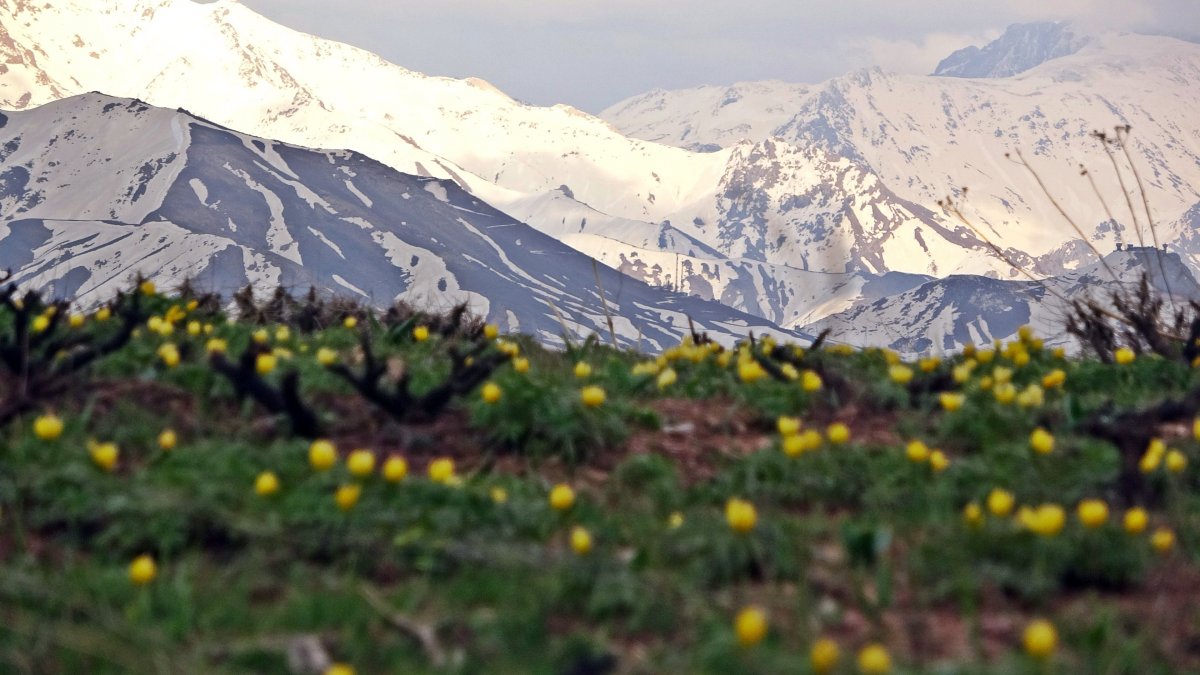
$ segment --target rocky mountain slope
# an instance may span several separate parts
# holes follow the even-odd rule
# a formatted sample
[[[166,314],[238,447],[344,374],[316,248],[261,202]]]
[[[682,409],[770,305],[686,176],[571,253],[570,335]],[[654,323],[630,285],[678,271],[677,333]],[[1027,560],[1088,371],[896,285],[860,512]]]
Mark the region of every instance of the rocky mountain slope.
[[[1197,266],[1182,215],[1200,202],[1200,119],[1191,113],[1200,102],[1200,45],[1164,37],[1136,35],[1073,36],[1067,27],[1051,25],[1048,29],[1016,28],[980,53],[1013,55],[1024,50],[1034,55],[1019,64],[1040,63],[1016,76],[987,79],[898,75],[872,68],[814,85],[796,100],[796,87],[764,83],[740,85],[767,101],[773,88],[789,105],[764,122],[762,111],[746,117],[751,141],[774,140],[846,160],[902,200],[931,211],[922,217],[924,238],[937,222],[951,228],[955,221],[937,210],[936,202],[962,186],[971,188],[965,212],[986,237],[1012,251],[1036,274],[1059,274],[1096,261],[1027,169],[1004,155],[1020,151],[1083,230],[1088,240],[1103,252],[1113,251],[1116,243],[1150,243],[1153,238],[1179,245],[1186,264]],[[715,112],[695,102],[705,90],[685,90],[629,99],[601,114],[617,127],[636,136],[684,146],[697,143],[730,146],[731,136],[713,131]],[[915,230],[881,247],[886,269],[932,274],[981,273],[1016,279],[1017,274],[995,259],[976,255],[977,238],[955,243],[955,253],[926,256],[903,254],[921,250]],[[1110,130],[1117,124],[1131,124],[1130,154],[1145,186],[1157,232],[1148,231],[1145,214],[1139,212],[1140,229],[1135,227],[1104,146],[1090,136],[1093,129]],[[1127,159],[1118,151],[1117,158],[1129,191],[1136,183]],[[1078,51],[1054,59],[1065,39]],[[721,128],[736,128],[738,120],[721,117]],[[887,247],[894,249],[906,262],[890,262]],[[1085,165],[1097,188],[1079,169]],[[1140,194],[1131,197],[1140,208]]]
[[[1104,259],[1075,271],[1034,281],[1005,281],[974,275],[956,275],[934,280],[824,318],[806,327],[814,332],[826,329],[853,345],[887,346],[908,355],[952,353],[968,343],[980,345],[1012,337],[1020,326],[1027,324],[1049,339],[1048,345],[1074,349],[1079,346],[1062,330],[1073,301],[1091,299],[1109,307],[1112,290],[1121,286],[1131,293],[1144,273],[1158,292],[1179,302],[1200,297],[1200,285],[1178,254],[1147,247],[1135,247],[1106,255]]]
[[[604,307],[613,313],[615,333],[622,343],[655,351],[676,342],[686,332],[688,318],[726,343],[749,332],[781,332],[771,323],[712,302],[651,287],[606,268],[548,236],[493,209],[449,180],[403,174],[361,154],[347,151],[316,151],[238,133],[183,112],[153,107],[139,101],[89,93],[20,112],[0,113],[0,267],[13,270],[19,282],[89,302],[106,296],[139,272],[168,285],[191,277],[199,286],[229,293],[248,283],[341,293],[384,308],[401,299],[421,308],[444,309],[461,301],[494,322],[554,344],[567,326],[572,334],[609,333]]]
[[[1049,60],[1073,54],[1089,43],[1089,36],[1079,36],[1067,22],[1044,22],[1039,23],[1016,24],[1009,26],[1002,36],[983,47],[969,46],[954,52],[938,63],[932,75],[971,78],[1002,78],[1022,73]]]

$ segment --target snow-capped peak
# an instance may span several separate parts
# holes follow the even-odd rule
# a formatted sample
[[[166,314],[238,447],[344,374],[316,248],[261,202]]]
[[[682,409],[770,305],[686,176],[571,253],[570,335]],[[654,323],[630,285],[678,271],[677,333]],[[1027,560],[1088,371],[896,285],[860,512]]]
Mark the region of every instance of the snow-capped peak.
[[[1068,22],[1036,22],[1010,25],[1002,35],[983,47],[971,46],[955,51],[938,64],[932,75],[939,76],[977,78],[1003,78],[1024,72],[1052,59],[1074,54],[1091,41],[1091,37],[1077,34]]]

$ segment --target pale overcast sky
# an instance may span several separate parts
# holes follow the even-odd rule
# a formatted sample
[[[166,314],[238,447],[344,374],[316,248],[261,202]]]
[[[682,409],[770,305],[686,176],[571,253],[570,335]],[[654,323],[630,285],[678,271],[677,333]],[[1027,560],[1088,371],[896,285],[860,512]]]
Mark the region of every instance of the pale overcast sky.
[[[655,88],[677,88],[763,79],[814,83],[863,66],[878,65],[893,71],[925,73],[953,49],[994,38],[1011,22],[1069,19],[1092,27],[1200,37],[1200,0],[430,0],[242,0],[243,4],[286,26],[364,48],[407,68],[433,75],[482,77],[516,98],[538,104],[567,103],[594,113],[623,98]]]

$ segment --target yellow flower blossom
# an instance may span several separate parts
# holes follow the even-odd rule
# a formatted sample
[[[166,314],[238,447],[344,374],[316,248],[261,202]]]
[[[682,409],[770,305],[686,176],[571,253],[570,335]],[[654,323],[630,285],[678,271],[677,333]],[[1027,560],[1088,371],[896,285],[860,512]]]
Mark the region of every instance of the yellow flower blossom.
[[[914,374],[912,369],[903,365],[897,364],[889,367],[889,376],[892,381],[898,384],[903,385],[908,384],[913,378]]]
[[[364,449],[356,449],[349,454],[347,458],[347,468],[350,474],[356,477],[365,477],[373,473],[375,466],[375,456],[370,450]]]
[[[889,673],[893,667],[889,653],[883,645],[876,643],[865,645],[859,652],[857,660],[860,672],[866,675],[878,675]]]
[[[570,544],[573,551],[580,556],[588,554],[592,548],[592,537],[588,530],[581,526],[576,526],[572,528],[570,535]]]
[[[994,488],[987,497],[987,506],[989,511],[996,517],[1007,517],[1012,511],[1015,504],[1015,499],[1011,492],[1001,488]]]
[[[53,413],[42,415],[36,418],[33,425],[33,431],[35,436],[40,440],[54,440],[60,437],[64,428],[64,423],[62,419]]]
[[[181,357],[177,346],[172,343],[166,343],[161,345],[157,351],[157,355],[167,368],[174,368],[179,364]]]
[[[764,611],[756,607],[747,607],[738,612],[734,621],[734,628],[738,643],[743,647],[748,647],[756,645],[766,636],[768,629],[768,620]]]
[[[814,392],[820,390],[823,385],[822,379],[819,374],[811,370],[805,370],[802,375],[802,388],[807,392]]]
[[[391,455],[383,462],[382,473],[385,480],[389,482],[398,482],[404,479],[408,473],[408,463],[404,458],[396,455]]]
[[[428,466],[427,472],[430,479],[435,482],[445,484],[450,483],[455,477],[455,466],[453,460],[446,457],[434,459]]]
[[[584,386],[580,391],[580,399],[583,404],[588,407],[597,407],[603,404],[606,399],[606,394],[604,388],[594,385]]]
[[[102,442],[100,443],[89,441],[88,446],[89,453],[92,460],[98,467],[105,471],[111,472],[114,468],[119,458],[119,449],[116,443],[110,442]]]
[[[802,425],[801,421],[798,417],[790,416],[780,416],[777,420],[777,429],[780,435],[787,436],[798,434]]]
[[[1036,452],[1040,454],[1047,454],[1053,451],[1055,443],[1053,435],[1042,427],[1038,427],[1030,434],[1030,447]]]
[[[333,467],[337,460],[337,453],[336,448],[332,442],[323,439],[319,439],[311,442],[308,455],[310,466],[317,471],[326,471]]]
[[[1103,501],[1098,499],[1087,499],[1081,501],[1077,507],[1077,513],[1078,517],[1084,526],[1091,529],[1099,527],[1105,523],[1108,519],[1109,511],[1107,504]]]
[[[553,487],[549,494],[548,500],[551,507],[557,511],[564,511],[570,509],[574,505],[576,497],[573,489],[568,485],[564,483],[559,483]]]
[[[257,495],[265,497],[277,493],[280,488],[280,483],[276,474],[270,471],[262,471],[256,478],[254,488]]]
[[[827,638],[821,638],[815,641],[810,651],[810,663],[814,672],[820,675],[824,675],[831,672],[836,666],[840,658],[840,651],[836,642]]]
[[[157,574],[157,566],[153,557],[147,554],[142,554],[135,558],[128,567],[128,575],[132,583],[139,586],[151,583],[155,578]]]
[[[1186,469],[1188,461],[1185,455],[1180,450],[1172,449],[1166,453],[1165,461],[1165,465],[1168,471],[1174,473],[1181,473]]]
[[[326,347],[320,347],[316,353],[316,359],[319,364],[327,367],[332,365],[338,361],[338,353],[336,350]]]
[[[906,446],[906,457],[911,461],[915,463],[923,463],[928,461],[930,452],[928,447],[922,440],[912,440]]]
[[[961,393],[944,392],[939,395],[940,403],[943,409],[951,412],[960,409],[965,401],[965,396]]]
[[[335,502],[339,508],[344,511],[348,511],[356,505],[361,495],[362,487],[356,483],[349,483],[339,486],[335,493]]]
[[[1045,660],[1052,656],[1057,646],[1057,631],[1051,623],[1043,619],[1038,619],[1029,623],[1024,631],[1022,641],[1026,653],[1036,659]]]
[[[1172,550],[1175,544],[1175,536],[1173,531],[1167,528],[1159,528],[1154,531],[1151,537],[1151,545],[1157,552],[1164,555]]]
[[[974,502],[970,502],[964,506],[963,513],[963,517],[967,524],[973,527],[978,527],[983,524],[984,518],[982,509],[978,503]]]
[[[1129,534],[1134,535],[1138,535],[1145,531],[1149,520],[1147,512],[1143,508],[1135,507],[1130,509],[1124,514],[1123,521],[1123,528]]]
[[[930,452],[929,459],[929,464],[932,470],[936,473],[940,473],[949,467],[950,461],[943,451],[935,449]]]
[[[748,532],[756,527],[757,519],[756,509],[751,502],[737,498],[730,498],[726,505],[726,518],[729,525],[735,532],[742,533]]]

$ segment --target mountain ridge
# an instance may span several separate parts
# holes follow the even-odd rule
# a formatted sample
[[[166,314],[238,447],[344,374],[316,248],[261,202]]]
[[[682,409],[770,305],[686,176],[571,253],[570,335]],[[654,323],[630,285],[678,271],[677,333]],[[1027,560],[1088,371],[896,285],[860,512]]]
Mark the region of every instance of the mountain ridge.
[[[135,100],[87,94],[24,111],[5,113],[0,139],[0,265],[14,268],[15,281],[92,302],[105,298],[138,272],[167,284],[191,277],[197,285],[228,294],[244,285],[306,287],[346,294],[381,308],[399,300],[437,310],[463,301],[489,320],[554,344],[568,325],[574,334],[608,333],[607,312],[615,318],[616,340],[656,352],[678,341],[687,330],[686,317],[727,344],[748,332],[799,336],[719,304],[650,287],[593,264],[586,256],[482,203],[448,180],[401,174],[367,156],[348,151],[318,151],[245,135],[176,110],[157,108]]]
[[[969,46],[954,52],[939,62],[933,71],[932,76],[979,78],[1005,78],[1022,73],[1050,60],[1076,53],[1090,42],[1091,38],[1086,35],[1077,35],[1068,22],[1038,22],[1009,25],[1001,36],[981,47]]]

